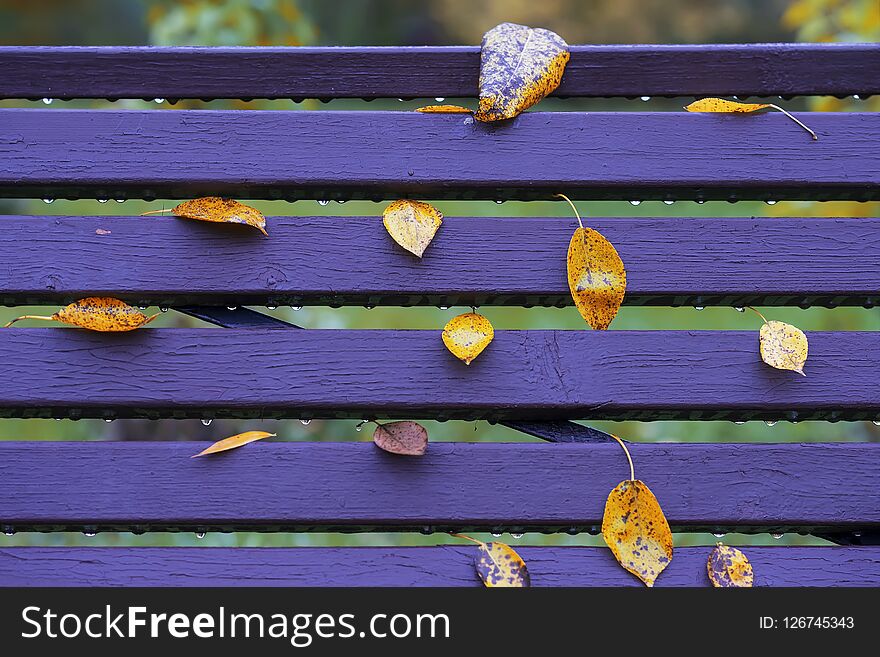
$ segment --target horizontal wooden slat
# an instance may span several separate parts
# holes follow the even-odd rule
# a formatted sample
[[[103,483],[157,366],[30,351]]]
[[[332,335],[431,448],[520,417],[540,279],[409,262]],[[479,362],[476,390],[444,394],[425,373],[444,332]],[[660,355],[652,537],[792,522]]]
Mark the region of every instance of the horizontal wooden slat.
[[[184,304],[259,305],[355,304],[370,305],[572,305],[565,270],[565,255],[576,220],[565,218],[448,217],[421,261],[397,246],[382,227],[378,209],[374,217],[269,217],[270,240],[247,227],[213,225],[165,217],[0,216],[0,304],[66,303],[88,295],[121,297],[133,304],[171,306]],[[613,242],[627,266],[628,289],[625,303],[632,305],[871,305],[880,302],[880,220],[819,218],[590,218],[586,221]]]
[[[0,587],[184,586],[189,587],[278,586],[380,586],[384,587],[481,586],[473,567],[475,548],[458,544],[432,547],[279,548],[0,548]],[[747,547],[746,551],[755,572],[755,586],[783,587],[790,586],[880,586],[880,548],[790,547]],[[618,566],[607,549],[575,547],[515,547],[528,564],[532,586],[618,587],[643,585]],[[676,548],[673,560],[657,580],[656,586],[710,586],[705,565],[712,547]]]
[[[552,199],[557,192],[584,199],[880,199],[880,114],[835,113],[804,116],[820,137],[817,142],[782,114],[740,115],[673,113],[528,113],[502,125],[486,125],[462,115],[435,115],[406,112],[63,111],[0,109],[0,195],[23,197],[189,197],[208,193],[246,198],[441,198]]]
[[[477,94],[479,47],[213,48],[4,47],[0,49],[0,98],[85,97],[112,98],[208,98],[471,97]],[[875,44],[798,44],[699,45],[677,46],[649,45],[575,46],[557,95],[570,96],[781,95],[844,95],[880,93],[880,48]]]
[[[880,353],[880,332],[809,332],[810,354],[805,377],[768,367],[758,358],[758,321],[754,331],[496,331],[493,343],[468,367],[451,355],[442,343],[439,330],[420,330],[158,329],[146,328],[124,334],[103,334],[65,328],[12,328],[0,331],[0,360],[7,385],[0,387],[0,416],[57,417],[389,417],[508,420],[591,419],[873,419],[880,415],[880,389],[875,385]]]
[[[482,443],[433,443],[423,458],[390,456],[369,443],[261,443],[211,458],[189,458],[208,443],[4,442],[0,444],[0,521],[8,530],[43,529],[85,531],[108,529],[213,531],[221,529],[296,530],[354,530],[377,529],[436,531],[474,529],[520,531],[598,531],[608,492],[630,473],[618,444]],[[872,531],[880,527],[880,488],[877,484],[880,444],[630,444],[637,476],[651,485],[675,531]]]

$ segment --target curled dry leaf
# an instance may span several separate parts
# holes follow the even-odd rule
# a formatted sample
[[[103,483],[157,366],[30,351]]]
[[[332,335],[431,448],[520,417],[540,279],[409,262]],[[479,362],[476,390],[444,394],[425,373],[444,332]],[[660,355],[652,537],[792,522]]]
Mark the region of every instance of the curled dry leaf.
[[[808,351],[808,341],[806,336],[801,330],[794,326],[780,321],[765,321],[760,330],[760,352],[762,360],[767,364],[777,369],[794,371],[806,377],[803,369],[807,359]]]
[[[810,134],[814,140],[818,140],[817,134],[798,119],[781,107],[775,104],[755,103],[745,103],[718,98],[711,97],[698,100],[684,107],[684,109],[690,112],[709,113],[751,113],[765,109],[774,109],[784,114]]]
[[[396,242],[405,249],[417,256],[421,257],[442,223],[442,214],[430,204],[418,201],[404,200],[396,200],[386,208],[383,214],[383,222],[387,231]]]
[[[479,121],[490,122],[513,118],[551,93],[558,87],[570,55],[567,43],[554,32],[544,29],[533,29],[526,26],[510,23],[502,23],[486,33],[482,40],[479,85],[479,108],[474,117]]]
[[[479,553],[475,560],[476,571],[486,587],[530,587],[530,576],[524,560],[508,545],[500,542],[479,543]]]
[[[473,110],[462,106],[450,105],[430,105],[428,106],[420,107],[415,110],[416,112],[425,113],[463,113],[472,114]]]
[[[649,587],[653,586],[656,579],[671,561],[673,554],[673,542],[670,527],[655,496],[645,483],[639,480],[625,480],[612,490],[607,499],[603,516],[602,529],[603,538],[622,567],[635,575]]]
[[[410,421],[400,421],[383,424],[378,424],[373,436],[373,440],[376,446],[389,453],[414,456],[420,456],[425,453],[428,443],[428,434],[426,429],[418,423]]]
[[[118,332],[134,330],[150,322],[157,317],[159,313],[147,316],[135,308],[115,298],[87,297],[70,304],[50,316],[25,315],[14,319],[4,326],[8,327],[20,320],[30,319],[60,322],[95,331],[106,332]]]
[[[459,315],[451,319],[446,325],[442,333],[442,340],[449,351],[468,365],[490,344],[494,336],[494,329],[490,321],[484,316],[472,312]]]
[[[260,211],[232,199],[217,197],[202,197],[181,203],[169,211],[178,217],[213,222],[243,224],[255,227],[264,234],[268,236],[265,217]],[[159,214],[167,211],[164,210],[144,213],[144,215]]]
[[[193,458],[225,451],[231,450],[256,441],[270,437],[275,437],[277,434],[260,431],[250,431],[232,436],[216,442],[201,452],[193,456]]]
[[[708,576],[714,586],[723,588],[752,587],[754,580],[753,569],[746,555],[738,549],[718,543],[715,549],[711,552],[707,562]]]

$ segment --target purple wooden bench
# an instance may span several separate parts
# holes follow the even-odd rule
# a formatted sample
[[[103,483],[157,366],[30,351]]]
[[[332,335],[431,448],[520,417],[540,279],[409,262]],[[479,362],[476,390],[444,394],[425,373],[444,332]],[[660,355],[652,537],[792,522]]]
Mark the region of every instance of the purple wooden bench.
[[[880,419],[880,334],[811,332],[809,378],[771,370],[758,360],[756,332],[646,331],[498,331],[492,346],[468,369],[447,355],[436,331],[303,330],[240,305],[571,305],[561,258],[572,230],[572,219],[449,217],[421,263],[394,246],[372,217],[339,218],[271,217],[271,239],[249,234],[232,239],[214,226],[165,218],[113,217],[112,239],[95,233],[108,221],[99,217],[0,217],[0,304],[63,304],[85,296],[115,296],[133,304],[170,306],[226,329],[159,329],[112,335],[54,328],[0,330],[0,417],[145,418],[213,417],[475,419],[496,421],[547,441],[511,444],[434,443],[422,459],[396,459],[363,442],[266,444],[213,459],[191,459],[192,443],[0,442],[0,523],[6,531],[389,531],[598,532],[605,497],[623,473],[619,446],[571,419],[868,420]],[[783,115],[732,117],[671,113],[530,113],[504,125],[483,125],[467,116],[385,112],[84,111],[51,109],[0,109],[0,194],[9,197],[98,198],[188,198],[208,194],[264,199],[548,199],[561,190],[575,199],[751,200],[880,198],[880,115],[864,113],[810,114],[819,142],[802,138]],[[748,550],[758,585],[880,586],[880,444],[632,444],[640,474],[658,495],[674,532],[813,533],[837,544],[829,547],[755,547]],[[477,92],[478,48],[55,48],[0,48],[0,98],[278,98],[473,97]],[[627,305],[868,306],[880,302],[880,218],[592,218],[628,265]],[[476,585],[472,546],[422,548],[0,548],[0,585]],[[880,47],[873,45],[575,46],[559,97],[870,95],[880,93]],[[639,585],[604,548],[520,547],[536,585]],[[657,585],[706,585],[706,548],[681,548]]]

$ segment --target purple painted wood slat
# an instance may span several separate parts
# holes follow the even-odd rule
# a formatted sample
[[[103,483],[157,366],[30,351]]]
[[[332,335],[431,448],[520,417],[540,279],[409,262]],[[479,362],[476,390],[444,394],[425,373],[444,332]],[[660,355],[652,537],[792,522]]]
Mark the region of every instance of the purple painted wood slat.
[[[497,331],[493,343],[469,367],[456,359],[444,347],[438,330],[414,330],[144,329],[124,334],[101,334],[70,328],[12,328],[0,331],[0,359],[5,379],[16,384],[0,387],[0,415],[24,417],[203,417],[375,417],[511,420],[590,419],[873,419],[880,415],[880,389],[875,385],[880,356],[880,332],[811,332],[807,377],[771,368],[759,360],[757,324],[754,331]]]
[[[138,305],[176,306],[182,304],[245,305],[363,304],[368,305],[572,305],[563,257],[576,222],[573,218],[448,217],[421,261],[397,246],[381,227],[378,206],[374,217],[268,217],[269,240],[247,227],[213,225],[167,217],[0,216],[0,304],[66,303],[90,295],[119,297]],[[880,300],[880,218],[589,218],[587,222],[613,241],[628,269],[628,305],[872,305]]]
[[[0,523],[14,529],[107,529],[215,531],[220,529],[299,530],[391,530],[444,531],[448,529],[598,531],[608,492],[629,474],[625,457],[617,444],[514,443],[433,443],[423,458],[392,456],[365,442],[329,443],[263,442],[209,458],[189,458],[209,443],[43,442],[0,442]],[[651,485],[675,531],[869,531],[880,526],[880,490],[878,470],[880,444],[630,444],[637,476]]]
[[[500,125],[476,123],[471,116],[422,114],[414,112],[117,111],[0,109],[0,194],[19,197],[188,197],[211,194],[248,198],[490,198],[551,199],[558,191],[580,199],[880,199],[880,114],[843,113],[813,114],[807,120],[820,137],[817,142],[782,114],[600,113],[532,112]]]
[[[475,548],[459,544],[431,547],[272,548],[0,548],[0,587],[80,587],[153,586],[168,587],[300,586],[315,587],[386,586],[393,587],[482,586],[473,569]],[[783,587],[788,586],[880,586],[880,548],[800,547],[743,547],[755,570],[755,586]],[[579,547],[519,547],[515,549],[527,562],[533,586],[573,586],[596,587],[643,586],[639,581],[619,567],[607,549]],[[659,578],[655,586],[710,586],[705,565],[712,547],[677,548],[671,563]]]
[[[213,48],[73,47],[4,47],[0,49],[0,98],[85,97],[112,98],[207,98],[472,97],[477,94],[479,47]],[[791,44],[643,45],[572,46],[572,56],[556,96],[784,95],[866,95],[880,93],[880,48],[875,44]]]

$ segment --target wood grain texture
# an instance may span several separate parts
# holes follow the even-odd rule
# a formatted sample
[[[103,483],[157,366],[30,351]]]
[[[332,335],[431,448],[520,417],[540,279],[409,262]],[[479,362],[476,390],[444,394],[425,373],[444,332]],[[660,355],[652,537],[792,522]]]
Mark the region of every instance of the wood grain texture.
[[[369,417],[512,420],[591,419],[873,419],[880,415],[880,391],[875,384],[880,354],[880,332],[811,332],[806,377],[768,367],[759,359],[757,325],[755,331],[497,331],[493,343],[468,367],[449,354],[435,330],[160,329],[145,328],[124,334],[102,334],[71,328],[11,328],[0,331],[0,360],[7,386],[0,387],[0,415],[23,417],[201,417],[206,413],[216,417],[360,418]]]
[[[598,531],[608,492],[630,473],[618,444],[484,443],[432,443],[423,457],[409,458],[387,454],[368,442],[329,443],[263,442],[211,457],[189,458],[209,443],[1,442],[0,447],[0,522],[15,529],[99,529],[212,531],[230,529],[339,531],[346,530],[444,531],[449,530]],[[880,527],[879,444],[630,444],[637,477],[649,483],[675,531],[873,531]]]
[[[483,124],[468,116],[389,112],[149,111],[38,110],[0,109],[0,195],[20,197],[188,197],[219,194],[241,198],[484,198],[551,199],[559,191],[578,199],[880,199],[880,113],[811,113],[808,124],[821,136],[817,142],[781,113],[745,114],[531,112],[501,124]]]
[[[394,305],[572,305],[563,256],[577,222],[566,218],[447,217],[421,261],[397,246],[382,227],[378,209],[375,217],[268,217],[270,240],[243,226],[216,225],[169,217],[0,216],[0,304],[68,303],[86,296],[114,296],[138,305],[288,305],[331,304]],[[587,223],[612,241],[627,266],[627,305],[872,305],[880,301],[880,218],[588,218]]]
[[[310,587],[446,587],[483,586],[474,573],[474,546],[446,545],[433,547],[272,548],[0,548],[0,587],[115,587],[120,586],[167,587],[305,586]],[[744,547],[754,569],[756,587],[817,586],[880,586],[880,548],[800,547]],[[554,586],[604,587],[641,586],[640,582],[619,567],[607,549],[576,547],[524,547],[514,546],[527,563],[533,587]],[[693,587],[710,586],[705,565],[712,547],[676,548],[673,560],[657,581],[656,587],[684,586]]]
[[[279,98],[474,97],[478,93],[479,47],[214,48],[96,47],[1,47],[0,52],[0,98]],[[756,95],[767,96],[880,94],[880,48],[875,44],[800,44],[719,44],[676,46],[642,45],[574,46],[557,96],[627,96]]]

